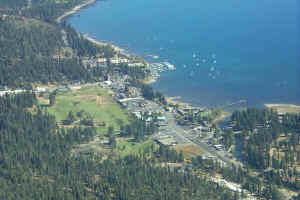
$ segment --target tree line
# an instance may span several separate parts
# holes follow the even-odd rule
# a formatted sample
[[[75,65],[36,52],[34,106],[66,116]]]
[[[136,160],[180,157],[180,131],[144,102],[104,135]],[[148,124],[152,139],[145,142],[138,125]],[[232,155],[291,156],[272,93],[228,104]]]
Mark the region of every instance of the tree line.
[[[278,113],[272,110],[266,109],[246,109],[248,110],[234,112],[232,116],[233,128],[237,132],[236,137],[239,141],[243,157],[250,166],[261,171],[262,176],[269,182],[281,186],[285,186],[296,190],[300,190],[300,174],[295,167],[300,163],[300,114],[292,114],[278,115]]]
[[[71,153],[75,145],[90,141],[96,133],[93,127],[85,128],[76,127],[69,129],[58,128],[54,117],[39,109],[34,93],[26,93],[0,97],[0,146],[0,199],[14,200],[19,199],[63,199],[67,200],[76,199],[179,199],[197,199],[201,198],[218,200],[233,199],[233,195],[229,190],[219,187],[203,178],[195,176],[190,173],[181,173],[176,170],[154,166],[144,157],[128,156],[124,158],[106,159],[99,154],[83,155]],[[7,108],[3,105],[11,105]]]

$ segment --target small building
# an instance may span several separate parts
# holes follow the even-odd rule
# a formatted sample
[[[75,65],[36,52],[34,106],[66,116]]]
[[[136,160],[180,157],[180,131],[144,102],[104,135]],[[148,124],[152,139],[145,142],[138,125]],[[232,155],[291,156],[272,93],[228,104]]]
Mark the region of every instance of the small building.
[[[124,58],[111,58],[110,61],[112,64],[119,64],[124,63],[128,63],[128,59]]]
[[[145,121],[149,123],[152,122],[153,118],[152,117],[148,117]]]
[[[73,90],[77,90],[81,89],[81,86],[77,85],[74,85],[70,86],[70,89]]]
[[[120,63],[128,63],[128,59],[126,58],[122,58],[118,60],[120,60]]]
[[[219,151],[225,150],[224,149],[223,145],[214,145],[215,149]]]
[[[210,128],[206,126],[198,126],[197,129],[198,130],[206,132],[209,132],[210,130]]]
[[[33,90],[36,92],[45,92],[49,89],[45,88],[38,87]]]
[[[81,81],[79,80],[72,80],[71,82],[70,80],[70,85],[80,85],[81,83]]]
[[[142,119],[142,116],[140,112],[133,112],[133,113],[138,119]]]
[[[128,66],[131,67],[141,67],[145,66],[144,63],[129,63]]]
[[[165,116],[158,116],[157,119],[159,121],[165,121],[166,120]]]
[[[112,85],[112,81],[108,80],[106,81],[105,81],[102,83],[106,86],[111,86]]]
[[[108,139],[104,139],[100,141],[100,144],[105,145],[109,145],[110,143]]]
[[[3,14],[4,15],[0,16],[0,20],[5,20],[8,16],[9,15]]]
[[[185,115],[185,111],[181,109],[177,109],[178,114],[179,114],[183,116]]]
[[[106,63],[107,61],[107,59],[105,58],[99,58],[95,61],[98,63]]]

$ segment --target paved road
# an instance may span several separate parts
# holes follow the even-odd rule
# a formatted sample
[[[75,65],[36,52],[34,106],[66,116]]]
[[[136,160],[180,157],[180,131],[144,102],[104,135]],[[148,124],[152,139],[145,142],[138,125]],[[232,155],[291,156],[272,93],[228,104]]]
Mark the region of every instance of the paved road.
[[[27,0],[27,8],[31,8],[32,6],[32,0]]]
[[[185,130],[180,126],[176,124],[175,119],[173,113],[167,112],[164,113],[168,124],[168,128],[172,130],[176,136],[176,137],[181,139],[182,141],[182,143],[190,143],[200,147],[216,157],[221,160],[229,166],[235,165],[236,167],[241,166],[243,166],[242,163],[237,162],[233,160],[226,156],[224,152],[223,153],[221,152],[216,151],[215,149],[200,141],[194,137]]]

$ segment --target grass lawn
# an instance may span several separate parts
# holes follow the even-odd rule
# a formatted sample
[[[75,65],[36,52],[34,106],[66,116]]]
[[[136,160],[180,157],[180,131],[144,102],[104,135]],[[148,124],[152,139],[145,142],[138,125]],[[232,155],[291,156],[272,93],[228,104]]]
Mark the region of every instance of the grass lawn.
[[[97,86],[93,86],[89,87],[85,87],[78,90],[57,93],[54,106],[48,107],[49,102],[47,97],[39,98],[39,103],[47,109],[49,113],[55,116],[58,122],[67,119],[68,114],[71,110],[75,116],[77,112],[83,111],[93,117],[98,131],[100,133],[106,133],[108,125],[114,126],[114,130],[119,130],[120,122],[121,121],[125,124],[129,123],[128,115],[113,98],[112,94],[109,90],[101,88]],[[122,157],[129,155],[136,155],[144,153],[150,156],[154,150],[158,149],[159,145],[150,139],[142,142],[133,142],[131,138],[117,138],[117,146],[113,153]],[[76,149],[75,147],[74,152],[99,152],[107,154],[111,151],[110,148],[100,144],[99,140],[94,140],[85,144],[80,144]],[[97,125],[103,122],[107,123],[105,127],[99,126]],[[73,124],[79,123],[79,118],[77,118]]]
[[[55,115],[58,122],[67,119],[68,114],[71,110],[76,117],[76,112],[84,111],[84,113],[89,115],[93,117],[94,123],[97,127],[97,129],[105,131],[109,125],[113,125],[115,130],[119,130],[120,121],[123,121],[124,125],[128,123],[128,116],[125,111],[121,109],[120,105],[113,99],[110,91],[96,86],[92,86],[90,87],[84,87],[78,90],[71,91],[67,92],[58,92],[56,96],[56,101],[54,105],[47,108],[49,113]],[[101,122],[105,122],[106,127],[98,126]],[[40,99],[41,104],[45,102],[45,99]],[[79,120],[79,118],[76,119]]]
[[[134,142],[130,142],[125,140],[123,141],[118,141],[117,148],[118,152],[121,157],[129,155],[136,155],[140,154],[145,153],[150,155],[153,150],[155,150],[159,148],[159,145],[152,140],[150,139],[143,142],[136,143]]]
[[[149,139],[145,141],[136,143],[132,141],[131,142],[132,138],[118,138],[117,144],[116,148],[112,150],[109,145],[105,145],[101,144],[99,140],[95,140],[88,143],[78,145],[77,147],[73,149],[73,153],[77,152],[90,152],[101,153],[105,155],[112,153],[110,156],[117,158],[118,157],[124,157],[130,155],[140,155],[144,153],[148,156],[152,155],[153,151],[156,151],[159,147],[159,145],[153,141],[154,140]]]

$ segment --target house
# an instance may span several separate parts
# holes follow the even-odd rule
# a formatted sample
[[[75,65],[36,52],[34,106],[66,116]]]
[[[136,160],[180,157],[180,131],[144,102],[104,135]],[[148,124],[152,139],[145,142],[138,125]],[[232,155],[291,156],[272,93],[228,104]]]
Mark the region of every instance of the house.
[[[107,61],[107,59],[105,58],[99,58],[95,61],[98,63],[106,63]]]

